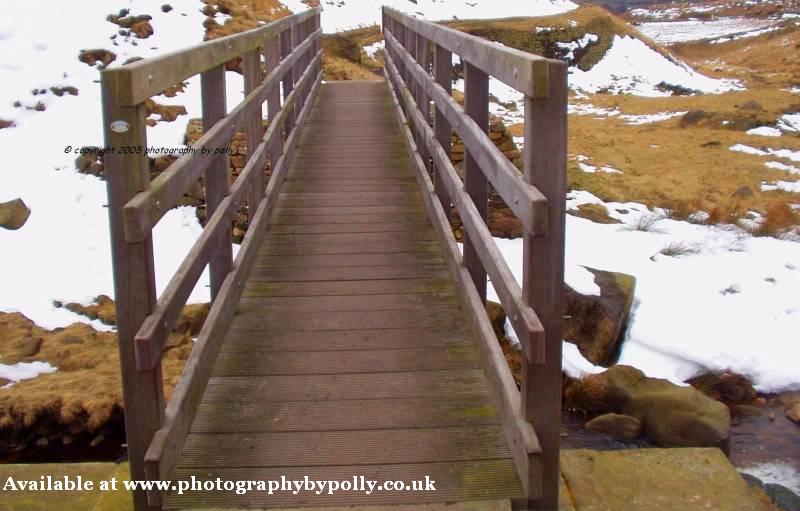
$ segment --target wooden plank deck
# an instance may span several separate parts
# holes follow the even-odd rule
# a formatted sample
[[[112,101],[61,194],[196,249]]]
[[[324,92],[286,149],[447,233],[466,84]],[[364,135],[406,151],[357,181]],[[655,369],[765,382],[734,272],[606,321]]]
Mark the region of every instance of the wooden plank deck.
[[[211,507],[240,508],[406,504],[523,497],[523,493],[472,337],[424,207],[384,82],[339,82],[324,84],[309,119],[259,253],[183,451],[175,479],[219,477],[226,480],[313,479],[351,480],[356,475],[381,481],[435,479],[437,492],[377,492],[370,494],[341,492],[331,495],[276,493],[193,492],[165,495],[166,509]]]

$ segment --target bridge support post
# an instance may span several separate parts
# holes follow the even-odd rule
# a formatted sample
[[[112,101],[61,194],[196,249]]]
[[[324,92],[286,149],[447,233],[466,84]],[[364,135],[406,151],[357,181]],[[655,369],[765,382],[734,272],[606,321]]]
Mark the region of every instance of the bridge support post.
[[[528,500],[528,509],[552,511],[558,509],[560,421],[561,417],[561,387],[562,327],[564,308],[564,264],[567,122],[567,69],[564,63],[550,63],[548,76],[548,97],[541,99],[525,97],[524,177],[547,197],[547,235],[539,237],[524,234],[523,277],[523,297],[539,314],[545,333],[545,362],[540,365],[522,363],[522,407],[525,418],[532,423],[541,443],[540,461],[530,459],[531,466],[541,463],[542,474],[530,469],[531,487],[541,485],[541,498]]]
[[[127,447],[132,480],[146,480],[144,458],[153,436],[162,423],[164,412],[164,402],[161,365],[157,363],[151,371],[137,371],[134,338],[145,318],[153,309],[156,299],[152,234],[148,235],[142,242],[128,243],[125,238],[123,219],[123,207],[138,192],[149,186],[149,162],[144,150],[121,152],[120,147],[146,148],[146,109],[144,103],[123,107],[116,102],[116,93],[130,86],[120,82],[119,75],[102,74],[102,97],[105,146],[118,149],[106,154],[104,162],[108,196],[108,206],[111,237],[118,343],[121,370]],[[133,495],[134,507],[138,511],[148,510],[148,494],[138,489]],[[157,502],[160,495],[153,495]]]
[[[465,61],[465,111],[483,131],[488,131],[489,106],[489,75],[479,68]],[[465,151],[464,167],[465,171],[465,189],[472,199],[479,214],[485,223],[488,213],[488,180],[468,148]],[[485,303],[487,292],[487,274],[469,237],[465,231],[464,236],[464,263],[472,278],[481,301]]]

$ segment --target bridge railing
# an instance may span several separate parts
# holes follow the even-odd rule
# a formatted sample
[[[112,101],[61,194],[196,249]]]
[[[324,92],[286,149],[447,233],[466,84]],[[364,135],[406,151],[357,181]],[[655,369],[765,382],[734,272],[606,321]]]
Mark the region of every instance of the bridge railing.
[[[118,148],[105,156],[105,176],[107,180],[120,357],[125,410],[126,432],[132,480],[170,479],[179,456],[260,241],[269,212],[275,202],[302,127],[321,82],[321,51],[320,8],[316,8],[245,32],[102,72],[103,121],[106,147]],[[145,101],[169,87],[199,73],[201,78],[203,136],[193,144],[194,151],[183,155],[150,183],[147,153]],[[152,233],[156,224],[202,176],[205,184],[207,222],[201,234],[162,294],[156,298]],[[212,303],[210,311],[169,402],[165,404],[160,360],[171,331],[206,266],[210,269]],[[242,57],[245,99],[227,113],[225,86],[226,62]],[[247,152],[245,168],[230,188],[226,147],[239,129],[245,130]],[[232,256],[231,226],[237,211],[246,202],[249,226],[235,261]],[[160,508],[161,494],[137,492],[133,498],[137,510]],[[262,127],[263,105],[266,101],[269,123],[265,134]],[[264,168],[269,160],[271,175],[265,187]]]
[[[482,348],[483,362],[495,396],[526,496],[526,508],[557,509],[558,490],[561,393],[561,338],[563,311],[564,231],[566,172],[567,67],[563,62],[544,58],[494,43],[384,7],[385,71],[406,136],[423,188],[427,189],[426,202],[440,236],[449,245],[449,261]],[[493,143],[488,135],[490,75],[524,94],[524,167],[522,175]],[[486,226],[489,182],[524,226],[524,257],[523,280],[520,288]],[[517,388],[485,312],[487,273],[523,348],[521,393]],[[453,54],[459,55],[464,65],[465,101],[463,109],[451,96]],[[450,160],[452,129],[463,139],[465,151],[463,183]],[[448,220],[451,204],[456,207],[464,226],[463,258],[458,251]]]

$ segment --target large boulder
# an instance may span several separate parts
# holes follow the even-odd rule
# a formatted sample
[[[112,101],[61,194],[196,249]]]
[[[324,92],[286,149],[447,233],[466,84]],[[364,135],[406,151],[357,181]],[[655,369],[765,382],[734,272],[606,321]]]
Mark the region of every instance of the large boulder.
[[[584,428],[604,433],[620,438],[627,439],[633,439],[639,436],[641,432],[641,423],[637,418],[626,415],[613,413],[608,413],[594,418],[585,424]]]
[[[30,215],[30,210],[22,200],[18,198],[8,202],[0,203],[0,227],[10,230],[16,230],[22,227],[27,221]]]
[[[730,432],[730,412],[726,405],[708,397],[693,387],[681,387],[666,380],[646,377],[643,372],[630,366],[616,365],[602,373],[587,376],[582,380],[572,385],[567,391],[568,401],[591,412],[614,412],[634,417],[641,422],[642,432],[661,447],[720,447],[726,445]]]
[[[563,338],[567,341],[577,345],[582,355],[595,365],[610,366],[616,361],[627,325],[635,291],[635,277],[626,274],[587,268],[594,276],[594,280],[601,290],[600,296],[581,295],[566,285],[566,306]]]

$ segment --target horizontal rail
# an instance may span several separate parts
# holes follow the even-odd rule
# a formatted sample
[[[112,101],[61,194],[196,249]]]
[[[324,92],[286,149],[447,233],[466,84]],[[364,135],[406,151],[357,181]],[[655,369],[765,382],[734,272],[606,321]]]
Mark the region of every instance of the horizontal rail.
[[[458,211],[466,231],[472,242],[482,264],[490,278],[502,305],[520,340],[527,358],[532,363],[542,363],[544,359],[544,329],[535,311],[524,302],[521,289],[504,258],[497,247],[491,234],[444,150],[436,138],[432,129],[424,119],[407,88],[401,88],[399,94],[405,105],[407,114],[417,130],[422,132],[419,139],[424,142],[438,169],[448,195]],[[400,75],[391,58],[385,58],[385,67],[394,85],[402,83]]]
[[[284,31],[303,22],[321,13],[322,8],[315,8],[274,21],[256,29],[204,42],[191,48],[174,51],[161,56],[139,61],[116,68],[104,71],[104,80],[108,80],[119,104],[123,106],[133,106],[161,93],[169,87],[190,77],[236,58],[264,44],[265,41],[279,35]]]
[[[233,269],[226,277],[220,290],[219,298],[215,300],[165,411],[164,423],[156,432],[145,454],[145,470],[149,480],[168,479],[173,473],[209,378],[213,364],[229,325],[243,288],[244,282],[254,262],[269,216],[287,172],[290,159],[302,128],[308,117],[321,83],[321,72],[315,76],[311,92],[297,119],[295,126],[286,142],[286,151],[278,160],[274,173],[270,178],[266,193],[259,204],[251,226],[247,231]]]
[[[234,213],[244,199],[245,193],[254,177],[264,166],[267,149],[281,133],[286,120],[294,108],[300,91],[314,76],[316,67],[321,61],[322,53],[320,49],[300,79],[297,86],[287,98],[277,117],[271,122],[264,136],[231,189],[229,195],[225,197],[207,223],[201,234],[160,297],[153,311],[145,320],[135,338],[136,345],[137,369],[141,371],[150,370],[159,361],[169,334],[210,257],[210,248],[225,229],[229,228]]]
[[[172,163],[168,169],[155,178],[147,189],[140,192],[127,203],[123,210],[126,240],[131,243],[145,239],[156,224],[178,201],[187,190],[198,180],[201,174],[214,158],[214,149],[226,144],[241,126],[252,108],[263,103],[270,92],[304,55],[321,38],[321,29],[313,33],[273,70],[263,82],[256,88],[233,110],[210,129],[192,146],[196,151],[185,154]]]
[[[482,303],[471,277],[463,264],[459,263],[461,256],[451,232],[449,220],[437,198],[435,189],[419,154],[406,118],[400,106],[397,88],[394,83],[399,77],[390,59],[386,60],[394,69],[394,73],[385,66],[384,71],[398,121],[404,134],[406,146],[415,165],[415,174],[423,189],[423,199],[438,237],[449,256],[445,260],[451,273],[455,278],[465,310],[472,312],[468,315],[479,338],[482,356],[487,360],[487,377],[492,384],[491,388],[496,394],[496,400],[515,464],[520,474],[526,474],[531,468],[528,463],[528,456],[542,453],[542,448],[533,426],[525,420],[521,410],[521,396],[489,321]],[[540,488],[527,487],[526,495],[538,495]],[[525,486],[528,478],[523,476],[521,480]],[[409,94],[406,89],[405,97]]]
[[[522,93],[535,98],[546,98],[548,94],[549,70],[550,59],[525,52],[440,25],[415,18],[386,6],[383,13],[434,43],[460,56],[482,70]]]
[[[384,33],[388,49],[395,52],[400,58],[405,68],[420,85],[425,89],[450,124],[460,136],[469,152],[498,193],[528,231],[535,236],[546,234],[547,220],[547,201],[544,195],[534,186],[526,182],[517,169],[494,144],[486,132],[479,127],[464,111],[448,92],[427,73],[400,44],[387,28]]]

